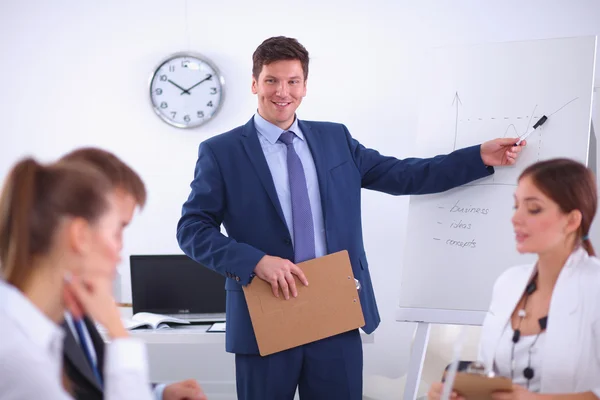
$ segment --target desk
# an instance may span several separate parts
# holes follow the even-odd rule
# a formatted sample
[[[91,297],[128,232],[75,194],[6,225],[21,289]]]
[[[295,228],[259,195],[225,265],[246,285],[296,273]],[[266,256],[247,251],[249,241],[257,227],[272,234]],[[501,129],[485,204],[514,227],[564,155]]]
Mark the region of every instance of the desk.
[[[225,352],[225,333],[205,332],[211,325],[194,325],[160,330],[131,330],[131,336],[142,339],[147,346],[149,361],[150,378],[152,382],[170,382],[190,378],[197,379],[210,399],[231,400],[236,400],[234,354]]]
[[[190,325],[158,330],[140,329],[131,331],[132,336],[142,339],[147,345],[149,361],[150,378],[151,382],[169,382],[192,378],[198,380],[210,400],[236,400],[234,354],[225,352],[225,333],[213,332],[205,332],[211,325]],[[374,343],[374,335],[366,335],[361,330],[361,337],[363,344]],[[126,318],[131,318],[131,308],[121,308],[121,315]]]

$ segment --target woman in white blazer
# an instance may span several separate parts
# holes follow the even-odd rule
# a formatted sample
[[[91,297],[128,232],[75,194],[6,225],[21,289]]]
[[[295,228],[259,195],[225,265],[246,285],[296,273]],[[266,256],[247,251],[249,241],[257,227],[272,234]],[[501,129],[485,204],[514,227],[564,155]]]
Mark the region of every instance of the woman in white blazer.
[[[67,309],[75,316],[88,315],[105,327],[111,339],[105,354],[103,386],[106,399],[127,399],[152,400],[148,378],[145,347],[142,341],[128,337],[112,295],[112,282],[120,256],[123,224],[121,198],[104,175],[87,164],[69,162],[41,165],[29,157],[16,164],[7,177],[0,200],[0,270],[5,281],[0,281],[0,399],[7,400],[42,398],[52,400],[70,399],[68,384],[61,382],[63,354],[62,350],[64,333],[59,325]]]
[[[536,264],[518,266],[508,269],[496,281],[489,310],[483,324],[478,361],[484,364],[487,370],[513,380],[513,392],[497,392],[491,397],[495,400],[589,400],[600,400],[600,261],[595,256],[588,234],[597,206],[597,194],[594,175],[584,165],[565,159],[555,159],[532,164],[520,176],[515,194],[515,211],[512,219],[519,253],[536,253],[538,257]],[[428,399],[440,399],[442,383],[433,384]],[[460,399],[454,392],[451,398]]]

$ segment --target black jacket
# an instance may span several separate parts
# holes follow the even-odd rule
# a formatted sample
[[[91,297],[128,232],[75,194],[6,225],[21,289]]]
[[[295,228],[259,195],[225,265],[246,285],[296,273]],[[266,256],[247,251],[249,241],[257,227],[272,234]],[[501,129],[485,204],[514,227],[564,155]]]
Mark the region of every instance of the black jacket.
[[[67,323],[63,322],[63,327],[65,334],[63,353],[64,359],[64,368],[65,372],[72,384],[72,393],[76,400],[103,400],[103,391],[88,362],[82,349],[78,343]],[[104,367],[104,354],[105,344],[94,324],[89,318],[85,317],[84,322],[90,335],[97,357],[98,370],[102,379],[104,379],[103,373]]]

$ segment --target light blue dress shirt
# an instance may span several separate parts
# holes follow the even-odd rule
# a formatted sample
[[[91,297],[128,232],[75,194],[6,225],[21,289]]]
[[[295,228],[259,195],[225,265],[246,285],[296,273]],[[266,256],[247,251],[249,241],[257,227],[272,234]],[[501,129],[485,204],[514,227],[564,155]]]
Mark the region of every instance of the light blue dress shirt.
[[[293,226],[292,211],[287,162],[287,152],[286,145],[278,140],[284,130],[265,120],[257,112],[254,116],[254,123],[258,133],[258,137],[270,171],[287,226],[293,241]],[[302,163],[306,179],[309,199],[312,214],[315,237],[315,256],[320,257],[327,254],[326,241],[320,191],[315,164],[306,139],[299,127],[297,117],[289,130],[297,134],[292,144]]]

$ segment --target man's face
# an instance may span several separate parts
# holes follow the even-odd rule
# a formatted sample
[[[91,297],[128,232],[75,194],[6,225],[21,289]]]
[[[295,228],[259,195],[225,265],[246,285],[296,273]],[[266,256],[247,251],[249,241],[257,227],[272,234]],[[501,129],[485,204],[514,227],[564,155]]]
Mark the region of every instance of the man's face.
[[[306,93],[306,83],[302,66],[299,60],[281,60],[263,66],[258,79],[253,76],[252,83],[252,92],[258,96],[258,109],[259,113],[263,118],[284,130],[288,129],[294,121],[295,113]]]

